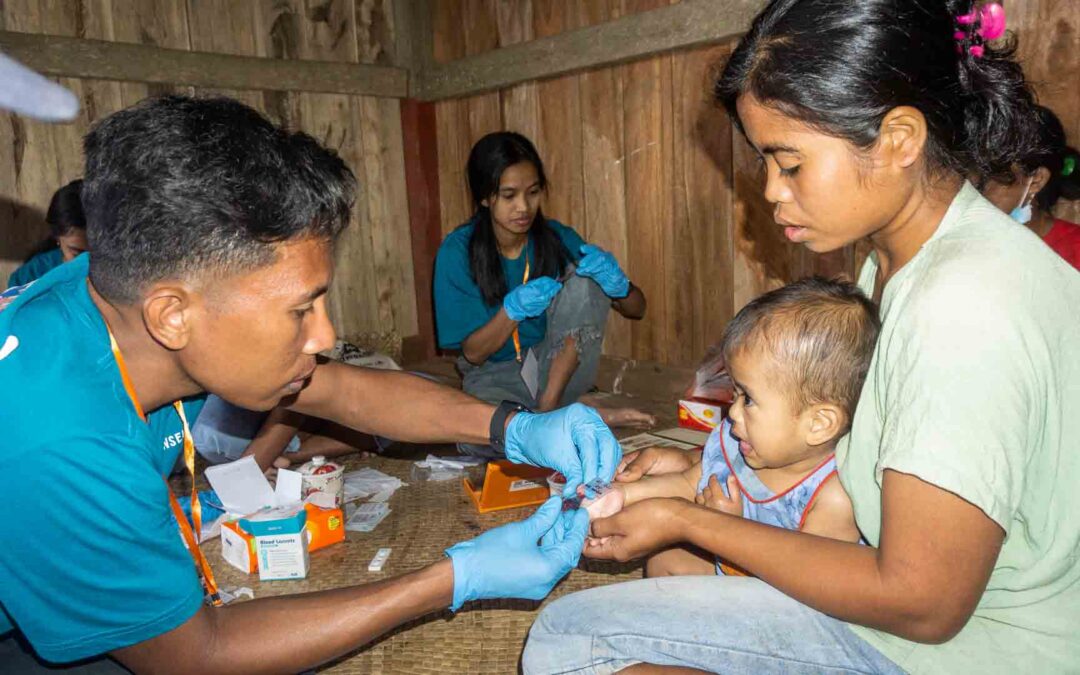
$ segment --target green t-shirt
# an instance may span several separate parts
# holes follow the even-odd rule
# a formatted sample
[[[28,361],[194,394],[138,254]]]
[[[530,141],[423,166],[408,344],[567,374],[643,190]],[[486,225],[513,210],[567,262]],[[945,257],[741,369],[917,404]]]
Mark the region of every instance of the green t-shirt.
[[[879,546],[881,530],[881,482],[885,468],[916,476],[976,505],[1005,530],[1006,538],[985,591],[970,621],[955,638],[942,645],[920,644],[856,625],[852,629],[900,666],[913,673],[1060,672],[1080,670],[1080,275],[1027,229],[1010,220],[965,183],[932,238],[886,285],[881,301],[882,330],[849,435],[840,444],[836,452],[841,480],[853,502],[857,523],[870,545]],[[862,270],[859,285],[868,295],[873,293],[877,259],[870,258]]]

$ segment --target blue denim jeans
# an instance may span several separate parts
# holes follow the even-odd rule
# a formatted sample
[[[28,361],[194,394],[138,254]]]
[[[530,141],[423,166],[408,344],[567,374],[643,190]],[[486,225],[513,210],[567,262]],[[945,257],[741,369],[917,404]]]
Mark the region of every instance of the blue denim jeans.
[[[842,623],[794,600],[757,579],[716,576],[685,576],[656,578],[609,585],[567,595],[551,603],[540,614],[531,629],[522,659],[524,674],[611,674],[637,663],[690,667],[723,674],[857,673],[890,675],[904,672]]]
[[[612,302],[594,281],[571,273],[546,312],[547,328],[544,339],[532,348],[538,360],[540,368],[539,392],[546,388],[551,362],[562,349],[567,338],[574,337],[579,361],[578,366],[564,390],[559,402],[559,408],[574,403],[595,384],[606,323]],[[471,364],[462,357],[456,362],[463,379],[463,391],[489,403],[497,404],[504,400],[516,401],[534,410],[539,402],[531,395],[520,374],[521,365],[515,360],[500,362],[487,362],[478,366]],[[459,444],[459,450],[465,454],[488,457],[498,456],[489,445]]]
[[[192,428],[193,441],[199,453],[211,464],[226,463],[240,459],[246,449],[261,428],[269,412],[265,411],[250,411],[234,405],[211,393],[207,398],[203,407]],[[297,452],[300,448],[300,439],[294,435],[284,452]]]

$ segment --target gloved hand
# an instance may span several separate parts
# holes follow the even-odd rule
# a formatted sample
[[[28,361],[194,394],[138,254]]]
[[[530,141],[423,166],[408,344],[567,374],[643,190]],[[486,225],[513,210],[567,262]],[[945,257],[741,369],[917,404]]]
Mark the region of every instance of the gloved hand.
[[[505,437],[505,457],[514,462],[552,468],[566,476],[565,497],[574,496],[578,484],[590,481],[598,477],[611,482],[622,455],[621,447],[610,430],[593,408],[576,403],[552,412],[539,414],[520,412],[512,417],[507,427]]]
[[[578,263],[576,271],[578,275],[592,279],[597,282],[608,297],[615,299],[623,298],[628,295],[630,288],[629,280],[618,264],[615,256],[599,247],[590,244],[586,244],[581,247],[580,252],[583,256]]]
[[[589,520],[585,508],[562,512],[560,497],[552,497],[525,521],[508,524],[484,533],[472,540],[460,543],[446,550],[453,566],[454,586],[451,610],[456,612],[466,601],[496,598],[519,598],[538,600],[544,598],[558,581],[577,565],[588,532]]]
[[[503,306],[510,319],[516,322],[543,314],[553,299],[563,287],[561,283],[549,277],[539,277],[512,290],[504,297]]]

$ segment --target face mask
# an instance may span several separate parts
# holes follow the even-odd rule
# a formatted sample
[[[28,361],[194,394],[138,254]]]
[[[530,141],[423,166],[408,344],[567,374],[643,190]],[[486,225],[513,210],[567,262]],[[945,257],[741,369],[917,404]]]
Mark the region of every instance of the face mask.
[[[1028,179],[1028,181],[1021,199],[1019,203],[1010,213],[1010,217],[1021,224],[1026,224],[1031,221],[1033,213],[1032,205],[1029,203],[1025,203],[1034,177]]]

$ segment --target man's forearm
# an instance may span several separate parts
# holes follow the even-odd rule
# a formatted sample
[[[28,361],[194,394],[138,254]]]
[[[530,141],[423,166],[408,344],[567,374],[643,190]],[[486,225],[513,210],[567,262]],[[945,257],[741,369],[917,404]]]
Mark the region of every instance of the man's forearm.
[[[289,405],[290,409],[341,424],[357,430],[407,442],[464,442],[481,444],[489,442],[489,424],[495,407],[459,391],[417,376],[395,371],[378,370],[332,362],[319,365],[310,383]]]
[[[298,414],[283,408],[279,407],[272,410],[255,437],[244,452],[242,456],[253,455],[261,470],[266,471],[283,452],[296,434],[302,421],[302,417]]]
[[[354,650],[404,622],[451,605],[453,592],[453,569],[448,559],[420,570],[395,578],[366,585],[321,592],[261,599],[219,609],[203,608],[192,619],[173,631],[114,653],[116,658],[137,673],[295,673],[313,667]]]

